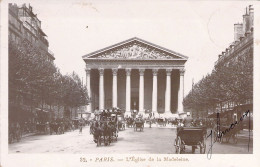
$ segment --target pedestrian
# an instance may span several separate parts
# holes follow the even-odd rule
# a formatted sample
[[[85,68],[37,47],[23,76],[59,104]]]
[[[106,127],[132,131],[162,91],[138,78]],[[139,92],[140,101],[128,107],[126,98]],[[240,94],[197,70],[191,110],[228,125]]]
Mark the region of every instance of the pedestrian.
[[[79,121],[79,134],[82,134],[82,131],[83,125],[81,121]]]

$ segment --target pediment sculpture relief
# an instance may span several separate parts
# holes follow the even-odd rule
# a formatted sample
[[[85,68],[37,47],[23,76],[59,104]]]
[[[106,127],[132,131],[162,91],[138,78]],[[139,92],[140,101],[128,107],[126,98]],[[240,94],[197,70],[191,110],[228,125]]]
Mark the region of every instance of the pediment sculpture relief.
[[[169,59],[178,58],[180,57],[174,56],[170,56],[163,52],[160,52],[156,49],[150,47],[138,45],[139,44],[133,44],[135,45],[126,46],[122,48],[116,49],[118,50],[109,51],[98,56],[95,58],[109,58],[128,59]]]

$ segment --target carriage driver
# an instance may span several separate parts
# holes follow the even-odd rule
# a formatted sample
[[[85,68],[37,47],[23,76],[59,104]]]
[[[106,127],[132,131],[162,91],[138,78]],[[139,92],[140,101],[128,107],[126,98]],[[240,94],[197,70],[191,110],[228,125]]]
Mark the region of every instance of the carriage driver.
[[[184,123],[184,127],[192,127],[193,125],[193,119],[189,116],[191,115],[187,115],[187,116],[188,117],[184,118],[184,122],[182,123]]]

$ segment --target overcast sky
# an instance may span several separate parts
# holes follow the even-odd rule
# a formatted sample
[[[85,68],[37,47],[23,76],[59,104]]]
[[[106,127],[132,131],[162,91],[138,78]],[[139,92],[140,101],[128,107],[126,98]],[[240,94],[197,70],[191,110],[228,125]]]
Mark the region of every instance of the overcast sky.
[[[192,77],[196,83],[205,75],[211,72],[219,55],[234,39],[233,28],[234,23],[242,22],[242,15],[244,14],[246,6],[251,4],[248,2],[235,1],[227,2],[209,2],[205,1],[185,2],[165,1],[161,2],[157,1],[96,1],[61,1],[45,1],[40,2],[35,0],[30,2],[34,11],[42,22],[42,29],[48,36],[50,47],[56,58],[55,63],[61,70],[63,74],[70,73],[74,71],[83,77],[85,84],[85,65],[82,56],[93,51],[98,50],[133,37],[137,37],[169,49],[180,53],[189,57],[186,65],[185,82],[185,96],[191,90],[192,82]]]

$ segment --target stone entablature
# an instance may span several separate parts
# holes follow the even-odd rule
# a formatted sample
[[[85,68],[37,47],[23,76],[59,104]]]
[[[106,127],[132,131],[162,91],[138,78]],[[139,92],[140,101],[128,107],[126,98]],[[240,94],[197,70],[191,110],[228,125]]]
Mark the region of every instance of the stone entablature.
[[[93,60],[91,59],[90,59],[85,60],[87,68],[89,68],[96,69],[101,67],[106,69],[115,68],[123,68],[121,69],[128,68],[132,68],[137,69],[141,68],[152,69],[156,68],[163,69],[168,68],[179,69],[184,68],[184,63],[188,60],[181,60],[177,61],[171,60],[164,61],[166,60],[138,60],[132,59],[134,60],[126,60],[108,59],[110,60],[98,59]]]

